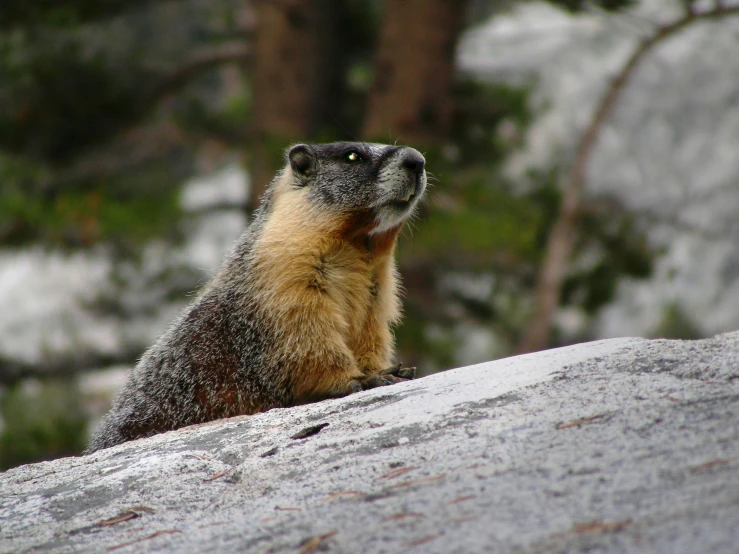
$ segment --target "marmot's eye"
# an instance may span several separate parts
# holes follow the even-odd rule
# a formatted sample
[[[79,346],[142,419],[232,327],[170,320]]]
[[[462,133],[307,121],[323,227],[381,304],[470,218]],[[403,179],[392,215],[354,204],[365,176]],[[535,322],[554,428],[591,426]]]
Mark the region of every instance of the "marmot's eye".
[[[362,160],[362,158],[357,152],[353,151],[351,151],[345,155],[345,159],[350,162],[357,162]]]

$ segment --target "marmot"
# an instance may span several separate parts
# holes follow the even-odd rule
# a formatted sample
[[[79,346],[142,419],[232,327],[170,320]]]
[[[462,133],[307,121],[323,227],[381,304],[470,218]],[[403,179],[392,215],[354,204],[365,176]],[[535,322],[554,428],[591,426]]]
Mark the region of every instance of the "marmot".
[[[249,227],[199,296],[141,358],[91,440],[87,453],[135,439],[206,421],[306,403],[412,378],[414,371],[391,366],[394,347],[390,328],[400,320],[399,284],[393,253],[400,226],[411,216],[426,188],[425,158],[411,147],[358,143],[295,145],[286,151],[286,164],[268,187]]]

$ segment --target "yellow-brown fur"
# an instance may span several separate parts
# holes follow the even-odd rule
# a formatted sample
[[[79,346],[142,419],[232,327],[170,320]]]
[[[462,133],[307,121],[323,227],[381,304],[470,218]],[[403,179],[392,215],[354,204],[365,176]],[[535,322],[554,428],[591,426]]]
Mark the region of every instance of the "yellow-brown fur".
[[[298,403],[342,393],[351,380],[374,374],[391,365],[392,341],[390,328],[400,317],[396,271],[393,256],[394,244],[399,228],[386,232],[382,237],[370,237],[368,229],[363,231],[347,225],[354,216],[333,212],[305,201],[306,190],[290,187],[293,177],[287,167],[274,191],[272,211],[260,237],[254,245],[257,305],[269,307],[270,313],[262,315],[272,318],[285,339],[279,345],[282,356],[300,368],[291,381],[293,398]]]

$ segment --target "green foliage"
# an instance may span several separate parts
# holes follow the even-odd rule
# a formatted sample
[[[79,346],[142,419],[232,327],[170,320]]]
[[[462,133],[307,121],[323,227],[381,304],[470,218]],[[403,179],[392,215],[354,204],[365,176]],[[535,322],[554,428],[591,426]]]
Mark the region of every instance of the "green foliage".
[[[534,115],[530,106],[530,96],[534,86],[530,83],[520,86],[513,86],[502,83],[488,83],[468,78],[459,78],[454,89],[455,109],[452,122],[451,137],[453,152],[450,169],[458,170],[473,165],[484,166],[489,174],[490,168],[497,168],[513,150],[523,145],[526,131]],[[450,156],[441,156],[442,161]]]
[[[479,180],[468,184],[455,191],[441,190],[437,193],[449,199],[451,205],[429,210],[420,226],[413,233],[413,242],[401,244],[401,260],[408,256],[426,256],[433,257],[446,267],[464,267],[477,270],[488,270],[494,264],[507,260],[532,263],[537,257],[536,242],[536,231],[540,224],[539,210],[526,196],[514,194],[503,186]],[[445,201],[436,199],[434,203]]]
[[[38,165],[19,158],[0,155],[0,242],[16,247],[35,242],[66,248],[88,247],[103,242],[116,246],[121,252],[134,249],[154,237],[177,238],[175,224],[181,214],[178,201],[179,182],[166,165],[150,164],[136,171],[100,178],[90,178],[76,181],[54,182],[52,173]]]
[[[19,465],[78,454],[84,449],[86,441],[87,418],[80,405],[78,388],[76,384],[59,380],[50,380],[42,382],[27,382],[2,392],[0,399],[0,415],[3,424],[0,433],[0,471]]]
[[[455,349],[457,342],[453,334],[453,325],[449,322],[437,322],[431,329],[427,322],[421,318],[408,317],[404,321],[402,326],[396,334],[397,349],[404,355],[400,358],[407,364],[411,363],[418,368],[418,377],[427,375],[455,366]]]
[[[610,209],[584,213],[581,218],[579,237],[577,251],[589,259],[589,263],[584,267],[575,266],[563,286],[561,303],[565,305],[577,305],[592,315],[609,302],[613,300],[619,280],[624,277],[645,278],[652,273],[654,253],[648,243],[643,229],[639,228],[632,216],[627,211]]]
[[[656,328],[649,335],[656,338],[688,340],[697,340],[705,337],[705,334],[685,310],[678,302],[673,302],[665,308],[660,321]]]
[[[228,13],[217,0],[202,9],[190,2],[89,3],[85,1],[25,3],[11,1],[0,8],[0,53],[0,185],[0,244],[17,247],[34,242],[68,248],[83,248],[103,243],[116,247],[119,252],[130,252],[153,238],[175,238],[180,213],[177,198],[182,182],[192,171],[197,145],[212,123],[197,112],[221,85],[212,72],[191,80],[168,110],[156,110],[155,93],[187,50],[175,47],[179,43],[194,47],[207,42],[215,43],[217,32],[227,36],[234,23],[226,21]],[[160,39],[171,26],[178,31],[167,42]],[[224,119],[241,108],[235,99]],[[58,15],[71,9],[75,17]],[[216,21],[213,12],[224,16],[224,21]]]
[[[0,116],[0,149],[51,164],[66,162],[88,149],[109,139],[138,115],[137,111],[142,101],[141,92],[151,80],[142,70],[131,64],[124,65],[120,59],[112,59],[101,51],[92,56],[85,51],[90,46],[72,36],[61,37],[50,33],[17,32],[4,40],[0,39],[0,100],[3,106]]]

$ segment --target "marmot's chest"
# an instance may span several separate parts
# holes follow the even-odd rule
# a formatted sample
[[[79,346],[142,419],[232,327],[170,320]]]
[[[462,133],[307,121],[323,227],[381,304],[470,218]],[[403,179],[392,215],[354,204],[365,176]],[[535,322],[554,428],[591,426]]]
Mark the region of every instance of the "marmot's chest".
[[[322,257],[316,267],[315,279],[312,285],[329,298],[331,305],[336,311],[336,321],[343,329],[347,342],[364,331],[369,321],[375,319],[374,313],[377,309],[377,300],[382,291],[378,273],[381,269],[378,263],[369,256],[346,248]]]

